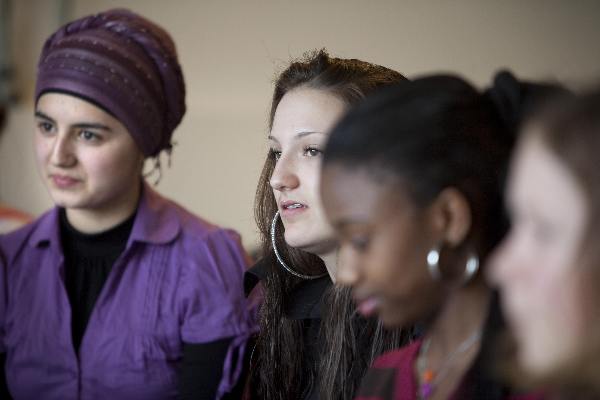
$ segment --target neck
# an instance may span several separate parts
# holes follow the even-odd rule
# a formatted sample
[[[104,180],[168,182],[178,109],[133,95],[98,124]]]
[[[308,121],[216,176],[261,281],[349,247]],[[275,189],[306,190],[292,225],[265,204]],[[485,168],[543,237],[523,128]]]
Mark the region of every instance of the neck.
[[[463,341],[475,332],[482,329],[488,313],[489,304],[491,292],[479,275],[476,281],[461,289],[453,290],[449,297],[445,301],[443,307],[437,315],[432,323],[427,335],[431,338],[431,353],[437,353],[446,354],[454,350]]]
[[[448,398],[458,383],[469,369],[479,351],[481,334],[485,320],[487,316],[490,298],[490,291],[485,285],[480,275],[469,286],[452,290],[443,307],[434,319],[426,334],[426,340],[421,349],[421,353],[414,366],[414,371],[421,386],[419,390],[425,391],[424,397],[434,400]],[[433,378],[427,378],[424,371],[433,371]]]
[[[337,267],[338,257],[338,249],[336,248],[326,254],[318,255],[324,263],[326,267],[328,273],[332,281],[335,283],[336,279],[335,280]]]
[[[66,216],[68,221],[74,228],[83,233],[91,234],[105,231],[121,223],[131,216],[136,210],[141,193],[141,184],[135,186],[125,199],[121,199],[115,204],[108,205],[100,208],[81,209],[71,208],[66,209]]]

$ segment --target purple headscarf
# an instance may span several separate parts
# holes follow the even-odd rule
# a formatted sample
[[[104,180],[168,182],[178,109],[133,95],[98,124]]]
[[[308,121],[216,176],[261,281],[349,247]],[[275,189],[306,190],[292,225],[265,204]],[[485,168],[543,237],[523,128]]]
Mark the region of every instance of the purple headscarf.
[[[44,46],[39,60],[35,96],[36,102],[43,93],[51,91],[68,93],[90,101],[116,117],[127,129],[145,156],[154,156],[164,149],[170,149],[172,134],[185,113],[185,86],[174,43],[166,31],[154,23],[128,10],[114,9],[68,23],[48,38]]]

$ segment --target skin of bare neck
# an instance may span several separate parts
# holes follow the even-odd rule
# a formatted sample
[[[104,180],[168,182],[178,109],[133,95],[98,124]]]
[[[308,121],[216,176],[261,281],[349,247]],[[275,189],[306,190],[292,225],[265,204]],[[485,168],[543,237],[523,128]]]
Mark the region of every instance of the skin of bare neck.
[[[480,340],[475,343],[463,353],[457,355],[451,365],[443,366],[449,356],[476,332],[482,330],[488,314],[491,292],[480,275],[473,281],[459,289],[449,290],[449,294],[440,310],[432,321],[425,335],[430,339],[430,345],[426,355],[427,369],[432,370],[437,375],[441,368],[448,368],[444,378],[436,384],[431,400],[444,399],[449,397],[471,365],[480,347]],[[420,383],[419,372],[415,364],[415,373]]]
[[[327,271],[333,283],[337,282],[335,278],[336,274],[338,258],[338,250],[337,248],[325,254],[319,256],[325,264]]]

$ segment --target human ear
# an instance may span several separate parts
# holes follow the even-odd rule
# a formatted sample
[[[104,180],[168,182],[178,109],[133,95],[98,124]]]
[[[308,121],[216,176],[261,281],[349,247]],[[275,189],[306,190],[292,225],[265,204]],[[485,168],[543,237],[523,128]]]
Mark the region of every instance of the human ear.
[[[441,239],[451,247],[457,247],[465,240],[471,228],[472,222],[471,209],[467,200],[463,193],[455,188],[447,188],[442,190],[433,203],[431,209],[434,226],[441,234]]]

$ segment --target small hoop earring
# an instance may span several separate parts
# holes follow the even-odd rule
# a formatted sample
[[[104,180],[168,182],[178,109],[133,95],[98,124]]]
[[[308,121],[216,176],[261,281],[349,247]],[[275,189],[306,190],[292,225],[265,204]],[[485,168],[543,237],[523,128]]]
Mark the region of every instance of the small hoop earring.
[[[426,258],[427,262],[428,270],[430,275],[433,279],[438,281],[442,279],[442,275],[440,271],[439,265],[440,255],[440,247],[436,246],[429,251]],[[475,275],[478,271],[480,266],[479,257],[474,253],[472,253],[467,260],[464,271],[462,281],[463,285],[469,282]]]
[[[441,275],[439,267],[440,251],[439,246],[436,246],[429,251],[426,258],[427,262],[428,270],[430,275],[433,279],[438,281],[441,280]]]
[[[317,279],[323,277],[327,275],[327,272],[319,275],[305,275],[297,272],[287,265],[283,260],[277,248],[276,243],[276,224],[280,213],[281,212],[277,211],[274,216],[273,220],[272,220],[270,232],[273,249],[278,262],[287,272],[299,278],[308,280]]]
[[[474,253],[472,253],[467,260],[465,265],[465,269],[462,282],[463,285],[469,282],[475,275],[478,271],[480,266],[479,257]]]

